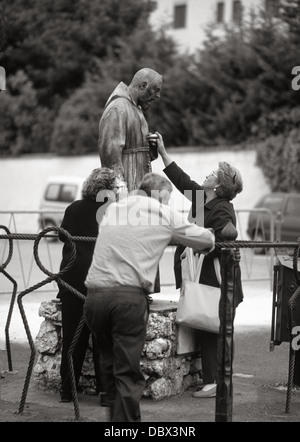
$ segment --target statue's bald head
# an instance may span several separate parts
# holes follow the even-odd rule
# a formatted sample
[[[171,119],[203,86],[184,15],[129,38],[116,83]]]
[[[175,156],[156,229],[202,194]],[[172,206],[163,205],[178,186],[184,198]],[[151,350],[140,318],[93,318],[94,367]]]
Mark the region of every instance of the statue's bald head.
[[[162,81],[162,75],[161,75],[156,71],[152,69],[148,68],[143,68],[138,71],[135,74],[132,79],[131,84],[133,86],[137,86],[146,81],[147,83],[151,83],[157,81],[163,82]]]
[[[148,109],[152,101],[160,98],[160,93],[162,85],[162,75],[152,69],[148,68],[143,68],[136,72],[130,84],[129,88],[132,96],[136,103],[141,106],[144,111]]]

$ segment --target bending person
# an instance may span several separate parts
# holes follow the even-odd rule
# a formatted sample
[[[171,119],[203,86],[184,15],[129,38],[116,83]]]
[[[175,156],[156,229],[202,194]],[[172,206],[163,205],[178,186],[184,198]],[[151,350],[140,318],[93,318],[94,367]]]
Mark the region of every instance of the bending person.
[[[242,178],[240,172],[226,162],[220,162],[217,169],[211,172],[205,179],[201,185],[191,179],[173,160],[165,148],[162,136],[156,132],[158,136],[158,152],[161,156],[165,166],[164,172],[178,190],[191,200],[192,204],[188,219],[198,225],[202,225],[207,228],[212,228],[217,242],[223,242],[222,229],[230,222],[236,227],[236,217],[234,207],[231,202],[243,188]],[[194,393],[194,397],[216,397],[216,362],[218,334],[196,330],[201,347],[201,351],[203,378],[203,389]],[[202,269],[199,282],[214,287],[220,287],[215,271],[214,258],[221,258],[221,250],[217,247],[204,257]],[[181,255],[184,251],[185,245],[181,244],[176,247],[174,258],[174,268],[176,288],[180,288],[182,283],[181,266]],[[240,266],[237,271],[235,307],[243,300]],[[204,193],[204,200],[200,197]]]
[[[148,295],[153,292],[158,265],[165,249],[172,240],[201,251],[214,249],[214,234],[209,230],[189,223],[182,214],[167,205],[172,189],[170,181],[161,175],[149,173],[144,176],[137,193],[109,206],[99,226],[99,231],[92,262],[86,281],[88,292],[84,307],[86,322],[92,332],[96,336],[99,351],[101,390],[101,405],[109,408],[111,422],[141,422],[140,402],[145,386],[145,379],[140,366],[141,354],[145,344],[146,326],[148,318]]]

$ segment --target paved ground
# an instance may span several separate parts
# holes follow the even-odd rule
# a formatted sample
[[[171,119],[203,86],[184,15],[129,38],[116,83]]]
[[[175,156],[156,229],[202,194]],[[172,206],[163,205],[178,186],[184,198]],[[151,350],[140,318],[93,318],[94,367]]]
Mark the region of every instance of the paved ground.
[[[289,346],[286,342],[277,347],[270,353],[271,295],[268,284],[260,282],[255,283],[244,284],[245,300],[238,308],[235,323],[235,348],[233,386],[233,409],[232,418],[233,422],[300,422],[300,392],[294,390],[291,397],[289,414],[285,412],[287,394],[285,385],[288,379],[288,366]],[[1,379],[0,422],[77,422],[73,403],[60,405],[58,395],[50,392],[35,391],[34,386],[30,383],[23,414],[18,413],[30,355],[29,347],[22,323],[17,320],[18,314],[17,309],[11,326],[13,368],[18,373],[6,373],[7,357],[2,332],[0,340],[1,369],[3,373]],[[183,395],[166,399],[156,402],[150,399],[142,399],[141,406],[143,422],[158,425],[170,423],[184,425],[191,423],[197,428],[197,423],[206,422],[215,422],[215,399],[197,399],[192,396],[192,390],[187,390]],[[98,397],[79,395],[79,422],[105,422],[106,418],[98,403]],[[35,299],[27,299],[26,311],[33,336],[38,328],[37,311],[41,301],[36,294]],[[7,310],[7,300],[0,296],[0,314]],[[168,299],[175,294],[166,292],[160,296]],[[46,299],[43,293],[42,299]]]
[[[256,330],[244,328],[235,332],[235,352],[233,386],[233,411],[232,418],[233,422],[298,422],[300,418],[300,392],[294,391],[291,397],[290,412],[285,414],[286,400],[286,390],[283,385],[287,381],[288,365],[288,347],[284,344],[276,348],[274,352],[268,352],[269,332],[268,328],[260,328]],[[5,373],[1,381],[0,422],[73,422],[77,421],[73,403],[65,404],[60,404],[58,395],[50,392],[35,391],[34,386],[30,384],[23,413],[19,414],[20,405],[29,358],[28,346],[18,346],[14,344],[12,348],[14,366],[19,373]],[[183,423],[215,422],[215,399],[197,399],[192,397],[192,390],[187,390],[183,395],[171,398],[167,398],[156,402],[150,399],[143,399],[141,403],[142,416],[143,422],[151,422],[160,425],[164,423]],[[98,397],[79,395],[79,421],[88,422],[106,422],[102,407],[98,407]],[[1,357],[5,358],[5,352],[1,350]]]

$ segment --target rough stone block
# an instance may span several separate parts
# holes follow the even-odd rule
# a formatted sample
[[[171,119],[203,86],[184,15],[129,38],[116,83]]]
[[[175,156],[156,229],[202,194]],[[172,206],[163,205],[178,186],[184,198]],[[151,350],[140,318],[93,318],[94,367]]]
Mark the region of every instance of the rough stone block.
[[[147,327],[145,344],[141,361],[141,366],[146,382],[144,396],[157,400],[182,393],[187,388],[201,384],[201,360],[195,356],[184,356],[176,354],[176,308],[165,303],[156,302],[150,309],[149,321]],[[60,387],[61,339],[62,332],[61,325],[61,304],[56,300],[41,303],[39,314],[45,318],[36,337],[36,345],[38,356],[34,371],[35,386],[40,389],[57,391]],[[95,394],[96,387],[93,356],[90,344],[86,355],[79,384],[86,394]]]
[[[44,320],[41,325],[39,332],[36,338],[35,343],[37,349],[39,353],[44,354],[56,354],[60,350],[61,344],[61,328],[55,325],[49,320]]]

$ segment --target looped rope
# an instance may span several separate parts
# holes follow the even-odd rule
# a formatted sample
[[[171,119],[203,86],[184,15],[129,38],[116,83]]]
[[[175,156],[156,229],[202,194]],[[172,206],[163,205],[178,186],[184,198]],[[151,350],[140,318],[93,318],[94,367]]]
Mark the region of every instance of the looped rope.
[[[0,229],[5,230],[6,234],[7,232],[7,236],[9,243],[9,247],[8,256],[6,260],[3,264],[0,265],[0,272],[4,270],[11,260],[12,259],[13,251],[13,239],[10,235],[11,233],[7,227],[3,225],[0,225]]]
[[[64,229],[56,227],[48,227],[35,236],[34,251],[34,257],[40,269],[49,276],[46,279],[33,286],[26,289],[18,295],[18,303],[23,322],[31,350],[30,358],[19,407],[19,413],[23,413],[28,389],[36,353],[36,347],[30,331],[24,308],[22,301],[22,298],[29,293],[55,280],[59,284],[63,286],[83,301],[85,300],[85,296],[60,278],[60,276],[68,270],[73,264],[76,257],[76,248],[72,236]],[[54,274],[44,268],[40,261],[38,254],[38,246],[41,239],[50,231],[55,231],[60,233],[60,238],[64,237],[71,250],[70,260],[67,265],[56,274]],[[76,398],[75,399],[76,416],[79,418],[78,406]],[[75,385],[73,377],[74,373],[71,373],[71,381],[72,385]],[[73,390],[74,398],[77,392]]]
[[[34,249],[33,247],[35,261],[40,269],[46,274],[52,278],[60,277],[64,273],[72,266],[76,258],[76,247],[73,240],[72,236],[64,228],[54,227],[49,227],[40,232],[37,237],[34,243]],[[57,273],[55,274],[51,272],[43,266],[40,260],[38,253],[38,247],[41,239],[50,231],[54,231],[58,233],[63,239],[66,239],[66,242],[69,246],[71,250],[70,260],[66,266]]]
[[[8,239],[10,246],[10,253],[5,263],[0,266],[0,271],[4,269],[10,261],[12,256],[12,240],[17,239],[34,240],[34,255],[37,265],[44,273],[48,275],[48,278],[20,293],[18,297],[18,304],[28,339],[31,349],[31,354],[23,390],[19,408],[19,413],[23,412],[25,404],[27,393],[36,353],[36,349],[31,335],[22,301],[22,298],[29,293],[55,280],[83,301],[85,300],[85,296],[61,279],[60,276],[68,270],[73,264],[76,257],[76,250],[75,241],[95,241],[97,237],[89,237],[71,236],[67,231],[62,228],[54,227],[49,227],[40,232],[38,235],[26,234],[11,234],[5,226],[0,227],[6,231],[7,235],[0,235],[0,239]],[[58,232],[60,239],[65,237],[66,243],[70,246],[71,252],[70,259],[67,265],[56,274],[50,273],[42,264],[38,255],[38,247],[41,239],[50,231]],[[300,237],[297,243],[287,242],[251,241],[239,241],[217,242],[216,246],[222,247],[227,249],[252,248],[264,246],[269,248],[288,247],[296,247],[294,255],[294,263],[298,261],[300,242]],[[72,363],[72,353],[81,331],[82,323],[80,322],[71,345],[68,355],[68,360],[70,368],[70,373],[76,418],[79,419],[78,403],[75,385],[74,374]],[[296,280],[299,286],[295,294],[300,295],[300,281],[297,273]],[[290,302],[292,307],[294,299]]]

